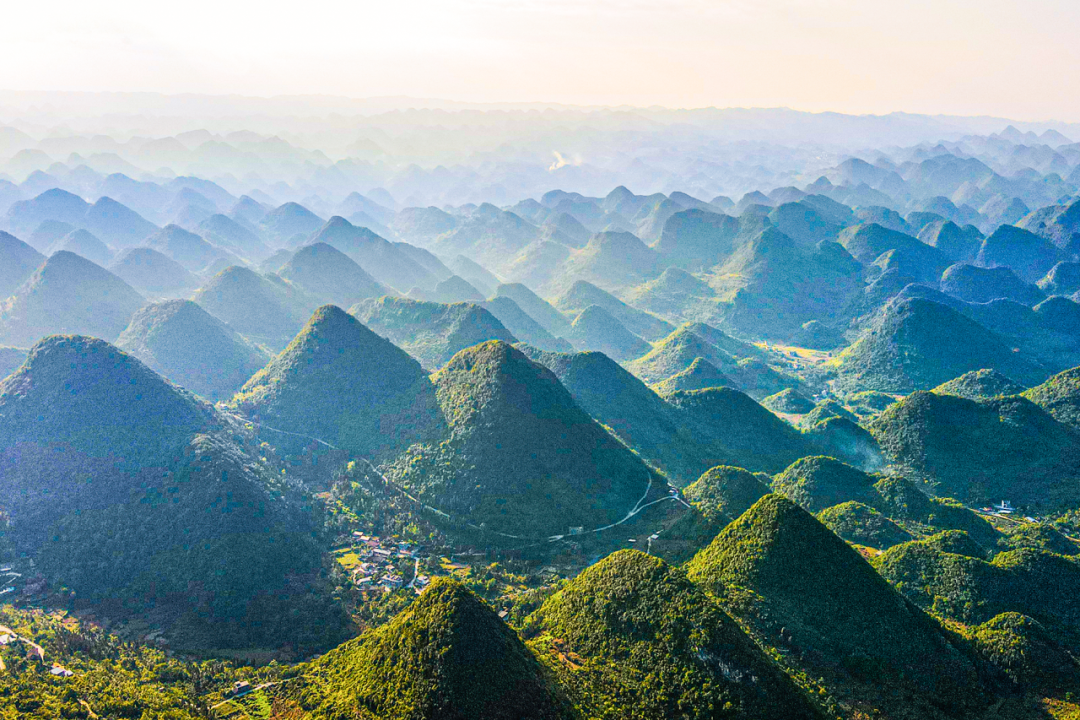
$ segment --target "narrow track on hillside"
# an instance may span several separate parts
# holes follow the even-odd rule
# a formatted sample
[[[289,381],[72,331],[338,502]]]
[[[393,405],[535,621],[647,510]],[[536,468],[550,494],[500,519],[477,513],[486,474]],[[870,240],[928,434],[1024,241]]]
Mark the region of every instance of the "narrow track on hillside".
[[[389,488],[426,510],[435,514],[444,519],[480,532],[484,532],[510,539],[532,542],[536,545],[559,542],[567,538],[566,534],[530,538],[487,529],[462,520],[456,520],[448,513],[428,505],[391,481],[369,460],[362,456],[354,456],[359,460]],[[622,519],[604,526],[588,530],[584,530],[579,534],[594,534],[615,528],[631,520],[648,507],[667,501],[676,501],[689,508],[693,508],[678,493],[666,495],[650,502],[646,502],[653,489],[653,474],[649,472],[646,490],[641,497]],[[226,416],[250,426],[300,438],[315,442],[330,449],[342,452],[346,451],[320,438],[277,428],[225,411],[220,411]]]

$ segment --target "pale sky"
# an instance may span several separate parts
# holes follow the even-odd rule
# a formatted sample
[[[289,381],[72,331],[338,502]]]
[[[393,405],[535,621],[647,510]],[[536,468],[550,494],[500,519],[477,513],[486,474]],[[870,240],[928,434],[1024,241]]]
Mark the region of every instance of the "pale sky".
[[[578,104],[749,107],[785,106],[801,110],[864,113],[907,112],[997,115],[1021,120],[1080,120],[1080,0],[669,0],[309,0],[305,2],[202,0],[167,3],[156,0],[42,0],[7,4],[0,30],[0,89],[233,93],[262,96],[319,93],[357,97],[403,95],[483,102],[546,101]]]

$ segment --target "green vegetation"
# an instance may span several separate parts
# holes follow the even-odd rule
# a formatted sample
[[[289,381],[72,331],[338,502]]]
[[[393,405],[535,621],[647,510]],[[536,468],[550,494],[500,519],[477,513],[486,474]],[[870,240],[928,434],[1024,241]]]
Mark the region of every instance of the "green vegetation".
[[[732,619],[679,569],[637,551],[616,552],[588,569],[545,602],[526,622],[526,633],[556,673],[584,715],[591,718],[753,718],[757,720],[820,717],[792,682],[761,652]]]
[[[0,608],[0,624],[40,647],[44,655],[43,660],[32,646],[16,641],[0,648],[0,717],[4,720],[53,720],[57,718],[161,718],[165,720],[194,720],[207,717],[208,699],[243,675],[230,664],[219,661],[191,662],[172,658],[164,650],[126,642],[95,627],[81,623],[64,613],[16,610],[9,607]],[[50,669],[57,665],[74,673],[69,677],[50,675]],[[258,672],[265,679],[276,678],[276,666]]]
[[[840,388],[851,392],[870,390],[901,393],[932,388],[970,371],[988,368],[996,370],[1020,382],[1040,382],[1046,375],[1023,356],[1018,356],[1002,339],[977,323],[945,305],[922,298],[899,298],[888,303],[875,315],[867,328],[855,343],[843,351],[834,361]]]
[[[217,274],[192,297],[193,301],[252,341],[276,351],[285,346],[300,329],[317,303],[284,280],[271,275],[260,275],[249,269],[231,265]]]
[[[710,271],[709,283],[725,302],[717,311],[714,323],[742,337],[788,340],[803,334],[803,324],[813,320],[829,323],[839,320],[844,310],[863,289],[863,268],[838,244],[826,241],[813,248],[804,248],[775,228],[768,227],[748,238],[723,263]]]
[[[787,388],[760,401],[762,406],[775,413],[790,414],[805,414],[816,408],[814,404],[797,391],[791,388]]]
[[[953,553],[925,541],[916,541],[895,546],[875,559],[873,564],[884,577],[913,602],[941,616],[967,623],[985,622],[1002,612],[1018,612],[1034,618],[1060,638],[1068,639],[1073,644],[1080,635],[1080,565],[1076,560],[1049,552],[1027,548],[999,553],[992,561]]]
[[[969,539],[986,548],[993,548],[1000,536],[997,530],[984,519],[951,498],[928,497],[921,489],[907,479],[897,476],[886,476],[875,483],[874,487],[879,499],[873,504],[875,508],[913,533],[930,535],[943,530],[956,530],[965,532]]]
[[[1040,623],[1025,615],[1013,612],[1005,612],[972,629],[972,637],[980,655],[1002,671],[1018,685],[1055,692],[1061,688],[1076,687],[1080,679],[1080,664],[1046,630]]]
[[[1005,535],[998,540],[998,546],[1004,549],[1014,550],[1024,548],[1044,550],[1063,555],[1071,556],[1080,555],[1080,545],[1065,536],[1052,526],[1044,523],[1026,522],[1007,529]]]
[[[324,303],[331,303],[344,307],[348,307],[364,299],[389,294],[388,290],[345,254],[325,243],[314,243],[298,249],[277,274]]]
[[[415,445],[386,469],[389,477],[455,518],[514,535],[543,536],[568,533],[570,527],[597,528],[623,519],[651,484],[660,493],[666,485],[648,466],[580,409],[553,373],[504,342],[490,341],[460,352],[434,378],[440,408],[449,428],[449,437],[439,444]]]
[[[737,388],[758,397],[770,395],[792,384],[792,380],[783,377],[756,357],[737,358],[727,351],[713,344],[693,331],[694,325],[681,327],[655,346],[651,351],[627,364],[627,369],[648,383],[659,383],[690,368],[696,358],[703,358],[728,377]]]
[[[819,521],[843,539],[851,543],[882,550],[913,539],[908,532],[870,506],[856,501],[847,501],[821,511],[816,515]]]
[[[542,350],[557,352],[567,352],[573,349],[570,343],[561,337],[557,338],[550,333],[538,322],[531,317],[513,300],[505,296],[498,296],[480,304],[506,327],[520,341]]]
[[[660,395],[670,395],[676,392],[699,390],[717,387],[731,387],[733,384],[731,380],[705,358],[697,357],[687,368],[654,385],[653,389]]]
[[[117,346],[141,360],[151,368],[171,381],[211,401],[226,400],[266,363],[267,356],[233,330],[191,301],[176,300],[146,305],[133,316],[130,324],[117,340]]]
[[[767,495],[725,529],[687,565],[689,576],[719,597],[728,611],[750,627],[756,638],[784,646],[792,654],[788,661],[813,674],[826,674],[849,687],[858,696],[872,698],[886,706],[895,702],[910,712],[921,706],[928,714],[933,706],[958,714],[980,703],[980,694],[975,666],[956,649],[936,622],[904,600],[858,553],[797,505],[777,495]],[[881,695],[888,689],[903,689],[904,699]]]
[[[800,419],[799,424],[804,427],[811,428],[820,423],[831,418],[842,418],[854,423],[858,423],[858,418],[852,412],[835,400],[829,399],[825,399],[815,405]]]
[[[602,352],[618,362],[634,360],[650,352],[651,346],[639,337],[630,332],[610,314],[598,305],[590,305],[575,318],[566,336],[577,348]]]
[[[658,317],[630,306],[591,283],[578,279],[568,290],[553,301],[554,306],[560,311],[571,316],[576,316],[590,306],[595,305],[605,310],[628,330],[632,333],[648,341],[656,341],[666,336],[674,330],[673,326]]]
[[[553,680],[513,630],[500,621],[493,610],[456,581],[438,578],[422,596],[385,626],[366,633],[323,656],[310,666],[301,697],[304,707],[318,717],[371,717],[383,720],[471,720],[478,718],[517,720],[573,717],[573,712]]]
[[[953,396],[919,392],[909,396],[887,410],[871,423],[870,430],[891,462],[908,469],[933,486],[936,494],[952,496],[970,502],[999,502],[1004,499],[1027,506],[1057,508],[1064,504],[1073,505],[1080,497],[1074,478],[1080,477],[1080,438],[1072,428],[1059,422],[1043,409],[1021,396],[1014,396],[978,401]]]
[[[683,491],[685,498],[698,509],[709,522],[722,527],[741,515],[752,506],[762,497],[769,494],[768,476],[764,474],[753,474],[741,468],[726,466],[718,466],[709,470]]]
[[[869,471],[878,471],[885,463],[879,446],[871,434],[855,422],[839,416],[834,416],[818,422],[805,431],[806,437],[820,447],[823,453],[843,460],[848,463]]]
[[[372,331],[386,338],[418,360],[427,369],[439,369],[458,352],[489,340],[500,340],[511,344],[518,340],[488,311],[476,305],[466,303],[444,304],[389,297],[367,300],[350,308],[349,312]]]
[[[304,436],[296,438],[269,435],[276,445],[296,451],[311,444],[314,437],[358,455],[387,458],[414,443],[437,439],[443,427],[434,387],[418,362],[339,308],[329,305],[319,308],[291,344],[245,384],[230,403],[241,413],[273,428]]]
[[[803,458],[795,462],[775,477],[772,483],[773,491],[796,503],[809,512],[816,513],[833,506],[853,500],[873,506],[877,497],[874,488],[875,478],[833,458],[819,456]]]
[[[217,639],[238,644],[268,642],[287,625],[276,642],[318,648],[341,639],[346,625],[321,590],[317,522],[302,493],[255,456],[252,442],[204,402],[158,377],[136,359],[97,339],[56,335],[35,345],[23,367],[0,384],[0,487],[12,525],[4,532],[17,552],[31,558],[60,595],[85,600],[129,604],[136,610],[160,603],[198,611],[205,622],[220,622]],[[307,617],[252,623],[260,613],[283,613],[288,605],[326,614],[312,634]]]
[[[847,397],[844,402],[849,409],[861,418],[865,418],[869,416],[875,416],[896,402],[896,398],[889,394],[873,391],[862,391]]]
[[[719,465],[729,465],[770,472],[778,471],[797,459],[812,454],[814,447],[797,430],[759,405],[747,395],[730,388],[713,388],[704,390],[676,393],[667,397],[667,401],[681,411],[690,438],[699,445],[699,452],[708,462],[705,468]]]
[[[1080,368],[1074,368],[1055,375],[1042,384],[1023,392],[1024,397],[1038,405],[1051,414],[1055,419],[1080,431]]]
[[[1023,393],[1026,389],[995,370],[983,369],[966,373],[931,390],[933,393],[958,396],[971,400],[980,400]]]
[[[113,340],[124,330],[132,314],[144,304],[143,297],[118,277],[78,255],[63,251],[55,254],[42,264],[11,297],[0,303],[0,342],[10,345],[28,347],[47,335],[70,333],[80,333]]]

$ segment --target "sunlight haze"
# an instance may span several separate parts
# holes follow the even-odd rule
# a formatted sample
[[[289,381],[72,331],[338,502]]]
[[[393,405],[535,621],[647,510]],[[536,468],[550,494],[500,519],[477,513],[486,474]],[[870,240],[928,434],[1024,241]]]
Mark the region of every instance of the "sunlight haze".
[[[1080,107],[1068,69],[1080,53],[1071,30],[1080,18],[1080,4],[1063,0],[1017,0],[883,3],[852,0],[674,0],[670,1],[552,0],[404,0],[393,3],[319,1],[306,4],[191,1],[180,5],[113,0],[91,3],[65,1],[10,6],[0,34],[0,90],[140,91],[252,95],[329,94],[356,97],[403,95],[483,102],[538,101],[587,105],[777,107],[855,113],[912,112],[1003,116],[1024,120],[1080,120]]]

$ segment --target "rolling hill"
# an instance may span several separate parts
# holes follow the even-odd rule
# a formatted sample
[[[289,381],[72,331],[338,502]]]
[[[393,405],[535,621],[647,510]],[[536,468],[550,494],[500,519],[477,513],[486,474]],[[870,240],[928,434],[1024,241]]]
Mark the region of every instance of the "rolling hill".
[[[653,389],[662,396],[668,395],[681,391],[701,390],[716,387],[733,387],[734,383],[715,366],[703,357],[696,357],[687,368],[653,385]]]
[[[982,694],[974,665],[948,638],[939,624],[905,601],[859,554],[800,507],[777,495],[767,495],[722,531],[708,548],[704,549],[687,565],[689,576],[717,595],[730,613],[748,625],[755,636],[783,645],[789,654],[787,662],[823,678],[826,685],[843,684],[858,696],[893,695],[881,704],[899,705],[912,714],[920,707],[925,717],[958,714],[979,706]]]
[[[1055,375],[1042,384],[1025,391],[1021,389],[1015,392],[1022,392],[1025,397],[1048,412],[1058,421],[1080,430],[1080,368],[1074,368]]]
[[[527,627],[534,648],[548,651],[548,660],[585,716],[600,718],[632,717],[649,718],[713,718],[720,707],[727,718],[790,720],[821,717],[801,691],[701,589],[688,580],[683,570],[637,551],[623,549],[585,570],[529,617]]]
[[[231,266],[216,275],[192,297],[197,304],[254,342],[274,350],[284,347],[302,327],[310,313],[313,301],[279,278],[276,282],[271,275],[262,276],[247,268]]]
[[[327,244],[347,255],[377,281],[394,288],[404,294],[414,287],[429,289],[452,274],[432,254],[404,243],[392,243],[365,228],[354,226],[343,218],[335,216],[318,228],[307,242]]]
[[[143,297],[116,275],[75,254],[61,251],[49,257],[0,308],[0,340],[8,344],[28,347],[47,335],[81,333],[114,340],[127,325],[131,317],[144,303]]]
[[[517,635],[480,599],[455,580],[438,579],[410,606],[386,625],[368,632],[317,659],[311,666],[301,702],[316,717],[375,717],[385,720],[472,720],[477,717],[498,720],[570,720],[576,716],[559,687]]]
[[[632,333],[648,341],[659,340],[672,332],[674,327],[662,319],[628,305],[609,293],[590,283],[583,280],[578,280],[572,284],[568,290],[554,300],[554,305],[559,311],[574,316],[578,315],[588,307],[594,305],[601,307],[624,326]]]
[[[379,283],[346,255],[325,243],[312,243],[297,250],[277,274],[303,290],[320,302],[348,307],[365,299],[390,294],[389,290]]]
[[[441,409],[450,429],[449,437],[438,445],[415,446],[388,468],[388,476],[453,517],[503,533],[528,536],[564,534],[573,526],[593,528],[620,521],[651,486],[664,487],[652,470],[579,408],[555,375],[505,342],[489,341],[462,351],[433,376]]]
[[[518,341],[490,312],[479,306],[467,303],[445,304],[418,301],[405,298],[382,297],[365,301],[351,308],[349,312],[370,329],[388,339],[421,362],[428,369],[439,368],[460,351],[489,340],[500,340],[511,344]]]
[[[230,404],[244,415],[271,428],[303,436],[294,441],[289,437],[274,436],[274,444],[297,451],[317,438],[355,454],[373,458],[385,458],[415,443],[438,438],[442,424],[433,386],[418,362],[387,340],[380,337],[343,310],[329,304],[319,308],[294,340],[240,388]]]
[[[0,232],[0,297],[7,298],[23,284],[45,260],[45,256],[38,252],[32,247],[6,232]]]
[[[836,358],[835,363],[840,385],[855,390],[874,390],[886,392],[907,392],[935,387],[972,370],[994,369],[1021,382],[1037,383],[1046,377],[1046,372],[1016,353],[999,337],[974,321],[945,305],[922,298],[900,297],[890,302],[878,312],[858,340]]]
[[[311,517],[302,512],[285,480],[247,453],[239,429],[229,427],[211,406],[162,379],[136,359],[101,340],[78,336],[53,336],[33,346],[23,367],[0,384],[0,477],[12,522],[22,529],[14,539],[21,551],[33,558],[48,581],[74,589],[84,600],[199,608],[206,621],[241,621],[261,603],[264,611],[288,612],[274,595],[291,596],[285,578],[316,572],[321,565]],[[240,642],[265,642],[275,623],[243,627]],[[325,608],[323,639],[340,638],[340,618]],[[236,642],[227,625],[217,625],[218,642]],[[222,483],[227,477],[229,493],[223,492]]]
[[[515,301],[505,296],[498,296],[478,304],[489,312],[520,341],[542,350],[557,352],[569,352],[573,350],[573,346],[567,340],[553,336],[539,323],[522,310]]]
[[[1075,478],[1080,478],[1080,453],[1076,431],[1021,395],[976,401],[949,395],[919,392],[907,397],[887,409],[868,427],[891,462],[908,468],[942,494],[973,502],[999,502],[1003,498],[1026,506],[1055,507],[1074,502],[1080,494]]]
[[[235,331],[190,300],[173,300],[144,306],[135,314],[116,342],[117,347],[139,359],[151,369],[178,385],[213,402],[229,399],[246,381],[267,363],[267,355],[246,341]]]
[[[151,297],[183,297],[195,291],[200,285],[199,280],[180,264],[156,250],[146,247],[124,249],[109,266],[109,270],[133,287]]]
[[[507,297],[512,300],[525,312],[555,337],[562,337],[569,329],[571,320],[524,285],[519,283],[500,284],[496,289],[495,297]]]
[[[941,276],[940,285],[942,291],[965,302],[983,303],[1000,298],[1012,300],[1022,304],[1035,305],[1044,299],[1043,294],[1035,287],[1022,282],[1009,268],[1001,266],[990,269],[958,264],[948,267]]]
[[[79,255],[103,267],[107,267],[111,262],[114,256],[113,252],[99,239],[87,230],[80,229],[72,231],[52,244],[48,250],[49,254],[61,251],[68,251]]]
[[[993,370],[979,370],[966,373],[931,390],[933,393],[958,396],[972,400],[988,399],[1000,396],[1016,395],[1024,392],[1025,388],[999,373]]]
[[[581,312],[573,322],[566,336],[578,349],[602,352],[619,362],[634,360],[650,352],[652,346],[628,330],[610,314],[598,305],[591,305]]]

